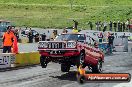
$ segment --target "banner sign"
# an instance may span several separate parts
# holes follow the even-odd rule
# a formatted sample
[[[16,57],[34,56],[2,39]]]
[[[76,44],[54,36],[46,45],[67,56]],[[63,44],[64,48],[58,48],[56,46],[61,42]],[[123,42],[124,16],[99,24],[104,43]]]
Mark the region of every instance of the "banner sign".
[[[14,63],[15,59],[15,55],[11,53],[1,53],[0,56],[0,68],[4,68],[11,67],[11,64]]]

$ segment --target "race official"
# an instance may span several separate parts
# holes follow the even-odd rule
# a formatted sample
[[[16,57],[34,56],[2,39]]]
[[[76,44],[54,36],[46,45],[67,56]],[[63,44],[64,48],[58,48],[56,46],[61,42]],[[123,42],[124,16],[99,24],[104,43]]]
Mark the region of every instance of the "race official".
[[[13,44],[14,37],[14,33],[11,31],[12,27],[10,26],[7,27],[7,33],[6,31],[3,35],[3,53],[7,53],[5,52],[11,53],[11,48]]]

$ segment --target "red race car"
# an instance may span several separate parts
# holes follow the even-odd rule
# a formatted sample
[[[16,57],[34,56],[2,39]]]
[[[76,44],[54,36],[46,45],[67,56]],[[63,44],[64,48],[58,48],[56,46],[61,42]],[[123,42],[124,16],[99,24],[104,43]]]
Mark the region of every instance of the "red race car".
[[[54,41],[40,41],[38,47],[39,53],[41,54],[40,59],[40,61],[42,68],[46,68],[47,64],[52,61],[53,62],[60,63],[61,65],[61,71],[63,72],[67,72],[69,71],[71,66],[76,65],[78,68],[81,64],[84,67],[88,66],[92,71],[94,73],[98,73],[102,72],[102,64],[104,61],[104,55],[99,49],[97,45],[95,40],[92,38],[88,36],[85,36],[85,34],[79,34],[81,33],[74,34],[69,33],[65,34],[61,34],[56,37]]]

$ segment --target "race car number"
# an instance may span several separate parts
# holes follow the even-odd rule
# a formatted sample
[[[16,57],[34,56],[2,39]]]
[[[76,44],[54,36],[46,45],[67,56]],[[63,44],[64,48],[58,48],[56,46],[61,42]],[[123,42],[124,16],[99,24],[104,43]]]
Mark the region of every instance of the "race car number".
[[[51,51],[50,54],[57,54],[57,51]]]

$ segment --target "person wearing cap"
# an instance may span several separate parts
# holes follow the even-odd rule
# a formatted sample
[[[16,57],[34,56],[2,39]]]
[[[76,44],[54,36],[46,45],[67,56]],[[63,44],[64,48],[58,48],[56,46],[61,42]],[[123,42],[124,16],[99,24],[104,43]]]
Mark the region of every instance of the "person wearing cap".
[[[7,33],[6,31],[3,35],[3,53],[7,53],[5,52],[11,53],[11,48],[13,44],[14,38],[14,33],[11,31],[12,27],[10,26],[7,27]]]

